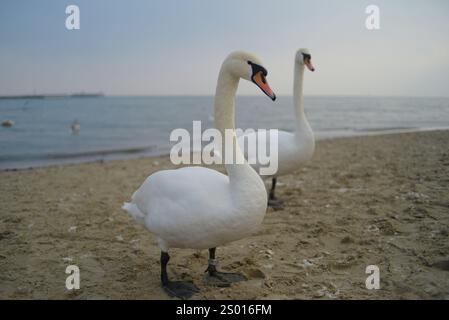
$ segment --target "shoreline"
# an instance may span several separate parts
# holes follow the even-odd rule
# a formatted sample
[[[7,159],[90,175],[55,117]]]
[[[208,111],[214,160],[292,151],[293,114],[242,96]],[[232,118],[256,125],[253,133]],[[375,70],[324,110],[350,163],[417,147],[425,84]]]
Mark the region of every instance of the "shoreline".
[[[248,280],[225,288],[211,287],[204,282],[204,271],[207,264],[207,251],[172,249],[169,267],[170,276],[177,280],[193,280],[200,290],[192,299],[449,299],[447,276],[449,269],[449,202],[447,196],[449,176],[449,154],[447,150],[448,130],[319,140],[313,160],[297,172],[278,178],[278,196],[286,202],[283,210],[268,209],[262,225],[252,236],[220,247],[217,252],[221,270],[246,274]],[[176,168],[166,156],[147,158],[0,172],[0,299],[170,299],[160,286],[159,249],[153,236],[129,217],[121,208],[148,175],[159,170]],[[66,291],[66,266],[79,265],[81,277],[81,290]],[[365,286],[367,265],[378,265],[380,270],[380,290],[368,290]]]
[[[43,163],[35,165],[29,165],[25,164],[20,166],[12,167],[2,168],[0,162],[0,172],[6,171],[11,171],[32,170],[42,168],[58,167],[63,166],[74,166],[82,164],[101,162],[119,161],[146,158],[152,158],[167,157],[171,154],[169,152],[145,151],[153,149],[158,147],[152,146],[146,146],[146,147],[118,150],[101,150],[93,152],[84,152],[79,154],[75,154],[71,158],[69,154],[43,160]],[[401,134],[406,133],[413,133],[439,131],[445,131],[449,130],[449,127],[439,127],[435,128],[397,128],[373,130],[350,131],[347,135],[335,136],[324,136],[324,132],[322,137],[317,137],[315,141],[320,141],[344,139],[359,137],[364,137]],[[92,155],[98,154],[104,156],[101,158],[80,159],[85,154]],[[22,160],[25,162],[30,160]],[[15,161],[7,161],[11,163]]]

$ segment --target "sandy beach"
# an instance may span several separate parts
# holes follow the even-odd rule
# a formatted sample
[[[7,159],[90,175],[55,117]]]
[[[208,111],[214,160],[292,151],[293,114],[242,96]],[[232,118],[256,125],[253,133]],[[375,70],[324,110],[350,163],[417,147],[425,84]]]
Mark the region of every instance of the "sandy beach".
[[[201,290],[193,299],[449,299],[449,131],[434,131],[324,140],[318,142],[314,158],[308,165],[294,174],[279,178],[278,195],[286,201],[284,210],[268,210],[262,228],[253,236],[219,248],[217,252],[223,270],[236,270],[245,274],[250,280],[224,288],[208,286],[203,279],[207,263],[207,251],[172,249],[169,271],[173,279],[192,279]],[[159,284],[159,250],[152,235],[132,220],[121,208],[148,175],[158,170],[174,167],[167,156],[0,172],[0,299],[169,299]],[[81,290],[68,291],[65,287],[65,268],[72,263],[79,266],[81,274]],[[368,290],[365,286],[365,268],[369,265],[378,265],[380,269],[380,290]]]

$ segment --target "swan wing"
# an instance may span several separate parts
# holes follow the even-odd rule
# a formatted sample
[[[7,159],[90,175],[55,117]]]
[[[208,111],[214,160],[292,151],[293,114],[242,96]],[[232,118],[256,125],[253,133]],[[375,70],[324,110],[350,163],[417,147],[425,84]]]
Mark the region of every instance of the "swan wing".
[[[239,239],[255,229],[247,225],[252,222],[241,218],[241,212],[235,207],[230,188],[228,176],[211,169],[200,167],[186,167],[180,169],[159,171],[148,177],[142,185],[133,195],[131,203],[125,203],[123,207],[135,220],[143,225],[170,247],[203,249],[208,248]]]
[[[297,167],[298,156],[299,151],[296,139],[294,134],[286,131],[278,131],[278,153],[277,151],[278,171],[272,176],[277,176],[282,175],[289,171],[293,168]],[[250,133],[239,136],[238,141],[240,147],[244,153],[244,155],[250,165],[259,173],[261,167],[265,167],[268,165],[260,163],[260,155],[253,152],[249,152],[249,148],[248,145],[249,141],[256,141],[258,146],[265,146],[265,153],[264,157],[271,157],[275,156],[274,152],[274,148],[272,148],[272,144],[265,134],[257,134],[257,132],[250,132]],[[270,177],[269,175],[264,177]]]

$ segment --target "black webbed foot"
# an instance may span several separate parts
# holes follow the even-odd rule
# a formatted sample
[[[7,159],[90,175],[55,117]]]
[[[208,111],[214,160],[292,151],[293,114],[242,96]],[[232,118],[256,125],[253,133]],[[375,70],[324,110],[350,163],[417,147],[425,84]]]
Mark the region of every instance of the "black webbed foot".
[[[218,262],[215,258],[215,248],[212,249],[210,249],[211,255],[213,258],[209,259],[209,264],[206,270],[207,274],[206,279],[207,283],[220,287],[229,287],[233,283],[244,281],[248,280],[243,274],[237,273],[233,273],[223,272],[217,271],[216,267]]]
[[[281,200],[277,198],[269,198],[268,202],[268,206],[276,210],[280,210],[284,208],[283,207],[284,201]]]
[[[186,299],[190,298],[194,294],[200,291],[193,282],[189,281],[170,281],[168,277],[167,270],[167,265],[170,258],[167,252],[161,251],[161,280],[162,286],[169,296],[178,298],[182,299]]]
[[[167,283],[163,284],[163,287],[167,294],[172,297],[176,297],[182,299],[187,299],[191,298],[194,294],[199,292],[200,291],[193,282],[181,281],[168,281]]]
[[[239,273],[229,273],[216,271],[214,272],[209,272],[207,276],[206,275],[206,280],[209,284],[214,285],[220,287],[228,287],[233,283],[244,281],[248,280],[247,279],[243,274]]]

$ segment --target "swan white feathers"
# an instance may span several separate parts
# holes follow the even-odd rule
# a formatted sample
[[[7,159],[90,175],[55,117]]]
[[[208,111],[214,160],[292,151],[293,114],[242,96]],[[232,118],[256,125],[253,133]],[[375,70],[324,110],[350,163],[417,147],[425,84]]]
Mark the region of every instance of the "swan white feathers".
[[[302,134],[298,134],[284,131],[278,131],[278,169],[275,174],[262,176],[266,178],[282,176],[290,173],[298,169],[301,165],[309,160],[313,156],[315,147],[313,133],[311,130],[303,130]],[[262,145],[266,146],[266,150],[270,150],[270,141],[268,140],[266,135],[257,135],[257,132],[251,132],[238,137],[238,142],[240,146],[244,145],[246,138],[250,141],[257,141]],[[266,164],[261,165],[257,158],[248,158],[248,148],[244,148],[245,158],[258,173],[261,167],[266,167]]]
[[[148,177],[139,189],[133,194],[131,203],[125,203],[124,207],[135,219],[139,223],[143,225],[156,236],[161,250],[166,252],[170,248],[183,248],[206,249],[216,247],[247,236],[253,232],[261,223],[265,214],[266,206],[266,194],[263,184],[248,182],[248,190],[233,189],[233,184],[229,182],[229,177],[217,171],[201,167],[186,167],[181,169],[159,171]],[[247,201],[243,202],[245,196]]]

